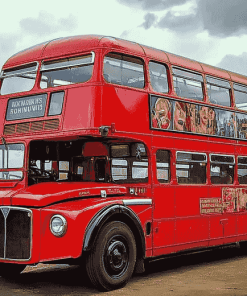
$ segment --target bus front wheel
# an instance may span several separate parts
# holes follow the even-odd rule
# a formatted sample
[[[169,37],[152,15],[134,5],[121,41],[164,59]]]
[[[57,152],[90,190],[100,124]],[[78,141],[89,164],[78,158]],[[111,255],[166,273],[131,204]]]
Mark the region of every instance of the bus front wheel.
[[[86,266],[88,275],[92,283],[99,289],[103,291],[108,291],[122,287],[127,283],[134,271],[136,259],[136,245],[133,233],[127,225],[119,221],[112,221],[105,225],[98,236],[92,250],[88,256]]]

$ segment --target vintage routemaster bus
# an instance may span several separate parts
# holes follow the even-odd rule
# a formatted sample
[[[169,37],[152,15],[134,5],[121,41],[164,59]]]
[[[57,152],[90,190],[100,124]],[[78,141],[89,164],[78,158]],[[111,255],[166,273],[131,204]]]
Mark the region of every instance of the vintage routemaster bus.
[[[21,272],[26,266],[41,263],[59,263],[80,264],[84,266],[92,283],[102,290],[116,289],[125,285],[134,271],[141,273],[144,269],[144,260],[167,254],[247,241],[247,78],[243,76],[145,46],[115,38],[99,36],[78,36],[59,39],[43,43],[18,53],[10,58],[2,68],[0,96],[0,131],[1,135],[0,154],[0,276],[13,276]]]

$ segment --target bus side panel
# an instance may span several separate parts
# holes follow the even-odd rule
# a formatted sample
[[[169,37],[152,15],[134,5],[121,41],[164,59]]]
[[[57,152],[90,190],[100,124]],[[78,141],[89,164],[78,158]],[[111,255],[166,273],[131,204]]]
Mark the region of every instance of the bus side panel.
[[[187,184],[187,175],[186,170],[182,177],[178,174],[176,166],[176,158],[174,162],[176,170],[176,181],[180,184],[174,186],[175,194],[175,201],[176,209],[175,213],[176,217],[175,242],[176,246],[175,250],[177,251],[189,248],[206,247],[208,246],[209,232],[209,220],[207,216],[201,215],[200,210],[200,202],[201,198],[208,198],[208,188],[206,184]],[[206,153],[208,150],[208,145],[205,138],[201,138],[195,141],[191,139],[191,135],[187,135],[187,140],[185,136],[174,140],[174,146],[176,151],[199,153]]]
[[[58,259],[69,258],[76,258],[80,256],[82,250],[83,238],[87,224],[99,209],[95,209],[90,211],[83,212],[83,215],[80,215],[80,212],[76,211],[73,204],[70,203],[69,210],[63,209],[60,207],[55,207],[44,209],[42,209],[41,214],[41,248],[40,261],[54,260]],[[50,221],[51,217],[56,214],[59,214],[65,217],[67,221],[68,225],[66,234],[61,237],[57,237],[52,234],[50,230]]]
[[[82,87],[72,88],[68,89],[67,94],[67,98],[64,119],[63,126],[63,130],[71,130],[90,128],[94,126],[95,116],[95,110],[97,106],[95,106],[95,101],[94,99],[96,94],[100,87],[87,86],[89,87]]]
[[[122,200],[106,199],[94,198],[95,199],[86,199],[52,206],[41,210],[41,250],[40,261],[52,260],[66,258],[77,258],[81,255],[85,233],[87,226],[93,217],[102,209],[111,205],[122,204]],[[61,237],[57,237],[52,234],[50,230],[50,223],[51,217],[56,214],[62,215],[66,218],[68,225],[66,234]],[[133,206],[133,210],[140,219],[144,233],[145,233],[146,222],[151,222],[152,214],[152,208],[148,205],[141,206]],[[146,236],[146,246],[149,256],[151,256],[152,240],[152,235],[150,234]]]
[[[173,247],[175,240],[174,231],[175,233],[175,204],[174,187],[171,183],[170,177],[171,173],[167,171],[166,182],[162,182],[158,180],[159,168],[157,165],[157,154],[160,150],[169,152],[169,162],[171,162],[171,151],[174,147],[173,139],[170,135],[162,136],[154,135],[158,132],[153,131],[154,134],[152,140],[153,140],[152,155],[152,161],[153,179],[152,183],[153,191],[154,202],[153,223],[153,242],[154,256],[157,256],[173,252]]]
[[[5,114],[7,106],[7,99],[1,99],[0,102],[0,131],[1,135],[4,135],[4,130]]]
[[[235,210],[229,211],[227,208],[227,203],[223,199],[223,188],[232,188],[236,187],[232,184],[212,184],[209,188],[209,198],[215,198],[222,199],[222,213],[219,214],[213,213],[209,215],[210,223],[210,241],[209,245],[212,246],[225,243],[229,243],[237,241],[236,234],[237,236],[237,218]],[[231,140],[223,139],[217,139],[209,144],[211,154],[235,155],[235,141]]]
[[[237,216],[237,234],[240,235],[239,240],[247,240],[247,210],[245,205],[245,209],[238,213]],[[239,156],[247,156],[247,147],[240,142],[241,143],[237,143],[236,148],[236,155]],[[243,188],[247,189],[247,188],[246,184],[240,184],[239,183],[238,188]]]
[[[145,237],[146,255],[146,257],[149,257],[153,255],[152,248],[152,226],[151,226],[151,230],[150,233],[147,233],[148,229],[147,230],[148,226],[147,223],[151,223],[152,224],[152,207],[145,205],[134,205],[128,207],[134,211],[132,212],[135,212],[139,218],[142,226]]]
[[[153,190],[155,199],[153,227],[153,237],[154,255],[157,256],[165,253],[169,253],[171,247],[174,243],[174,237],[175,225],[174,212],[175,208],[174,201],[174,188],[166,184],[161,184],[159,185],[154,185]]]
[[[185,185],[181,184],[175,187],[176,219],[175,242],[177,244],[181,244],[181,246],[177,246],[177,250],[186,248],[187,246],[184,244],[190,244],[189,248],[198,247],[204,247],[208,246],[209,232],[209,220],[207,216],[200,216],[200,199],[207,197],[208,191],[206,185],[201,185],[200,187],[197,185]]]
[[[174,252],[174,238],[175,220],[173,219],[155,219],[153,223],[153,252],[154,256],[157,256]]]
[[[143,133],[150,133],[149,124],[148,95],[143,91],[139,91],[134,89],[130,89],[123,87],[106,86],[103,88],[102,103],[102,125],[106,125],[110,126],[112,122],[115,123],[116,129],[118,131],[123,131]]]
[[[243,239],[247,240],[247,212],[243,213],[243,212],[237,216],[237,224],[238,228],[237,231],[238,235],[244,235],[240,238]]]

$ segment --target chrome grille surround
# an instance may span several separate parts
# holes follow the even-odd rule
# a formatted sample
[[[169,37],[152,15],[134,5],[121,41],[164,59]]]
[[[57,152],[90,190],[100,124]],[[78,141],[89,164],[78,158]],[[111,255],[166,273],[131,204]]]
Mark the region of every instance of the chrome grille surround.
[[[0,260],[17,261],[28,261],[31,259],[32,243],[32,236],[33,214],[31,210],[26,208],[7,206],[0,206]]]

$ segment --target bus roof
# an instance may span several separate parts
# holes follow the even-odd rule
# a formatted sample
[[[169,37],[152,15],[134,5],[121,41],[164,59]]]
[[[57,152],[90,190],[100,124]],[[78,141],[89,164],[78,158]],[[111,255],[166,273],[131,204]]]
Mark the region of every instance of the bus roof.
[[[146,56],[152,59],[178,66],[205,73],[206,74],[215,75],[224,79],[229,79],[241,83],[247,84],[247,77],[245,76],[215,67],[211,66],[180,56],[133,42],[117,38],[98,35],[80,35],[70,37],[60,38],[48,41],[34,46],[17,53],[8,59],[6,63],[4,64],[3,69],[10,68],[18,65],[22,65],[30,62],[43,60],[44,59],[53,59],[73,54],[79,54],[83,51],[92,50],[95,48],[112,48],[133,55]]]

